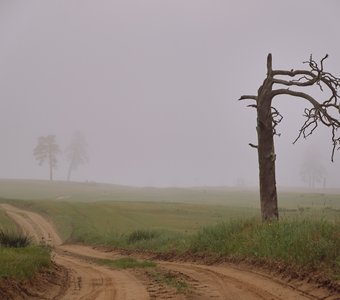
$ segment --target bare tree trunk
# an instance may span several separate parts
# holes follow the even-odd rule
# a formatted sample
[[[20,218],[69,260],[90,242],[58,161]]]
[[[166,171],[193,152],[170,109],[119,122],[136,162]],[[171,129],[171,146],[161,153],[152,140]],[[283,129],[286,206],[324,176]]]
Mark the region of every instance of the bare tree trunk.
[[[268,110],[270,114],[270,109],[264,108],[263,107],[259,109],[258,116],[258,124],[257,128],[258,138],[258,151],[259,169],[260,191],[261,212],[263,220],[267,220],[278,219],[278,203],[276,186],[275,169],[275,163],[276,157],[274,148],[273,131],[271,121],[268,117],[264,117],[268,112]]]
[[[271,220],[278,220],[278,204],[275,173],[275,162],[276,158],[274,146],[274,140],[273,121],[271,108],[272,100],[272,89],[273,81],[271,63],[271,55],[268,55],[267,68],[268,70],[267,77],[263,84],[258,91],[257,108],[257,124],[258,146],[259,173],[260,189],[261,214],[264,221]]]
[[[53,169],[52,162],[50,159],[49,165],[49,169],[50,181],[53,181]]]
[[[73,161],[71,161],[68,169],[67,177],[67,181],[70,181],[72,169],[73,169]]]
[[[49,154],[48,152],[49,158],[49,175],[50,181],[53,181],[53,167],[52,156],[50,146],[49,147]]]

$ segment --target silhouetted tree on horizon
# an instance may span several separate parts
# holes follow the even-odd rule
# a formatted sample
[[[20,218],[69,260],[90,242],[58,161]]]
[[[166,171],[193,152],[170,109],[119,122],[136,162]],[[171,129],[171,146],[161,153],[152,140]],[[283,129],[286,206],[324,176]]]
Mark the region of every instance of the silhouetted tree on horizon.
[[[275,165],[276,155],[274,145],[274,135],[277,135],[276,129],[277,125],[282,121],[282,116],[277,109],[272,106],[272,101],[276,96],[285,95],[300,98],[306,100],[310,104],[310,108],[305,108],[304,113],[306,120],[300,129],[297,137],[293,144],[302,137],[306,138],[313,133],[320,124],[327,126],[331,131],[332,148],[331,159],[333,162],[335,150],[340,148],[340,138],[339,134],[340,122],[340,102],[339,97],[340,79],[328,72],[324,71],[324,61],[328,56],[327,54],[320,62],[320,64],[316,63],[311,55],[309,61],[303,62],[309,66],[310,70],[272,70],[272,55],[268,53],[267,62],[267,75],[263,83],[258,90],[257,95],[242,95],[239,100],[253,99],[256,103],[247,106],[257,109],[257,127],[258,145],[248,144],[258,150],[259,171],[261,214],[264,221],[278,219],[278,202],[276,186],[275,169]],[[319,101],[311,95],[291,88],[304,88],[314,86],[318,86],[323,93],[325,88],[330,94],[325,100]],[[273,89],[274,85],[279,85],[279,88]]]
[[[67,181],[69,181],[70,180],[72,171],[76,170],[79,166],[88,162],[87,151],[87,144],[85,139],[82,133],[80,132],[76,132],[73,136],[70,144],[66,150],[67,157],[69,161],[69,166],[67,176]]]
[[[37,159],[39,163],[39,165],[41,165],[46,161],[48,161],[49,167],[49,178],[52,182],[53,178],[53,169],[55,169],[57,165],[57,156],[60,152],[60,148],[56,142],[56,136],[54,135],[49,135],[45,136],[38,137],[38,141],[37,145],[34,149],[33,153],[35,157],[36,161]]]
[[[324,165],[322,163],[319,156],[316,154],[309,151],[309,153],[303,157],[300,168],[300,176],[302,180],[306,185],[309,188],[315,188],[318,186],[324,188],[326,187],[326,169]]]

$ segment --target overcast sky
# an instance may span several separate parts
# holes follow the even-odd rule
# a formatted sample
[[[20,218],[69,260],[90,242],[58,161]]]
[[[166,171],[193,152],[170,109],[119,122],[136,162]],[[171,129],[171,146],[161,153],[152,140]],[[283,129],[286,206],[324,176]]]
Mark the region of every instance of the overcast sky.
[[[255,186],[258,182],[257,152],[247,145],[256,142],[256,112],[246,107],[247,103],[236,101],[243,94],[255,94],[266,75],[266,56],[270,51],[273,55],[273,67],[281,69],[306,68],[302,63],[312,53],[318,61],[328,52],[329,56],[325,63],[326,69],[340,77],[340,58],[339,19],[340,1],[334,0],[267,1],[239,0],[120,0],[0,0],[0,7],[0,155],[0,178],[48,178],[48,165],[39,166],[32,155],[39,136],[55,133],[61,149],[65,149],[75,131],[82,131],[88,143],[89,162],[72,174],[73,179],[143,186],[234,185],[240,183]],[[308,103],[302,99],[283,97],[275,99],[275,105],[285,117],[278,130],[282,135],[276,139],[277,165],[277,181],[279,186],[298,186],[303,184],[299,173],[304,162],[309,159],[327,169],[327,186],[340,186],[340,150],[335,154],[335,163],[330,162],[331,148],[330,131],[320,127],[311,138],[292,144],[303,121],[303,109]],[[67,162],[64,155],[60,155],[56,179],[65,180],[67,172]]]

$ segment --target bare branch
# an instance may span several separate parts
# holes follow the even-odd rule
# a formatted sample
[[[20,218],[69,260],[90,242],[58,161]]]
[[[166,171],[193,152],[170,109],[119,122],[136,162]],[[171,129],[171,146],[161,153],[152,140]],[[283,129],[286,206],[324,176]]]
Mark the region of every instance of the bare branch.
[[[272,91],[272,96],[273,98],[278,95],[289,95],[306,99],[307,100],[314,106],[316,107],[320,106],[319,102],[313,98],[313,97],[308,94],[287,89],[278,89]]]
[[[307,70],[293,70],[293,69],[289,71],[285,70],[273,70],[273,76],[279,75],[292,77],[304,75],[306,76],[310,76],[314,78],[315,76],[316,75],[312,72]]]
[[[298,87],[311,86],[317,84],[322,92],[323,90],[322,82],[325,85],[331,90],[332,96],[328,101],[332,101],[334,97],[338,98],[339,96],[337,90],[340,86],[340,79],[327,72],[323,72],[324,66],[324,60],[328,57],[327,53],[320,63],[320,67],[313,59],[311,54],[309,61],[305,61],[304,63],[309,65],[311,69],[310,71],[306,70],[293,70],[289,71],[283,70],[273,70],[273,76],[279,75],[283,76],[287,76],[291,77],[300,76],[298,79],[290,80],[286,80],[274,78],[273,82],[277,84],[282,84],[288,86],[300,86]]]
[[[273,83],[278,84],[282,84],[288,86],[298,86],[302,87],[307,86],[311,86],[317,82],[318,80],[318,78],[316,77],[312,79],[309,79],[305,76],[303,76],[296,80],[294,80],[288,81],[280,79],[273,79]],[[302,79],[305,79],[306,81],[301,82]]]
[[[238,99],[239,101],[244,100],[255,100],[255,101],[257,100],[257,96],[251,95],[243,95]]]
[[[306,108],[305,110],[305,114],[304,115],[307,119],[302,126],[297,137],[294,141],[293,144],[295,144],[300,138],[302,135],[305,139],[306,138],[312,134],[317,127],[318,123],[318,116],[315,108],[309,109]]]
[[[251,143],[248,144],[248,145],[253,148],[259,149],[258,148],[258,146]]]
[[[276,108],[272,107],[271,108],[272,112],[271,113],[272,117],[273,129],[273,135],[281,136],[281,134],[279,133],[277,133],[276,128],[279,123],[283,120],[283,117]]]
[[[324,60],[328,58],[328,54],[324,55],[326,56],[322,58],[320,62],[320,68],[318,65],[313,59],[312,55],[311,53],[309,61],[302,62],[309,65],[312,70],[318,72],[322,73],[323,71],[323,64]]]
[[[332,142],[333,144],[331,158],[333,162],[335,150],[340,149],[340,135],[337,135],[340,127],[340,96],[339,92],[340,88],[340,78],[336,77],[328,72],[324,72],[324,62],[328,57],[327,53],[321,60],[319,65],[311,55],[309,61],[303,63],[308,64],[311,69],[310,71],[299,70],[283,71],[273,71],[274,76],[277,75],[284,75],[292,77],[299,75],[300,77],[294,80],[273,79],[273,83],[289,86],[296,86],[300,87],[305,86],[310,86],[316,84],[323,92],[326,85],[331,94],[327,100],[320,102],[308,94],[287,89],[280,89],[272,91],[273,97],[286,94],[287,95],[303,98],[309,101],[314,106],[310,109],[305,108],[305,114],[306,120],[302,126],[297,137],[293,143],[294,143],[301,137],[307,138],[309,136],[315,131],[319,123],[331,128],[332,132]],[[339,112],[339,116],[334,116],[335,112]]]
[[[324,58],[322,58],[320,63],[321,65],[321,73],[323,70],[323,64],[324,60],[328,58],[328,54],[326,54]]]
[[[296,143],[301,137],[306,138],[314,132],[319,124],[330,127],[332,134],[332,143],[333,145],[331,159],[333,161],[335,150],[340,149],[340,79],[328,72],[324,72],[324,62],[328,57],[328,53],[317,63],[311,54],[308,61],[302,63],[309,65],[310,70],[272,70],[272,61],[270,53],[267,58],[267,76],[266,81],[286,88],[271,89],[270,100],[279,95],[287,95],[304,99],[308,101],[312,107],[304,109],[304,116],[306,119],[300,129],[297,137],[293,143]],[[299,91],[295,91],[293,87],[307,87],[309,86],[317,86],[322,92],[326,91],[330,91],[330,96],[327,96],[326,100],[320,101],[309,94]],[[282,115],[273,107],[271,107],[271,115],[273,127],[273,135],[279,135],[275,129],[282,120]],[[258,103],[261,89],[260,88],[257,96],[243,95],[240,100],[250,99],[256,101],[257,103],[248,107],[256,107],[263,104]]]

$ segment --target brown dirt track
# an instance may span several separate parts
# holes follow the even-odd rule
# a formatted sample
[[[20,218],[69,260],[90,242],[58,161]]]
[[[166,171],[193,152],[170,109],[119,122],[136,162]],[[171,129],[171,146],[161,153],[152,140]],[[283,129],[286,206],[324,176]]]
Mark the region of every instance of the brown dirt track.
[[[195,299],[199,300],[208,299],[285,299],[325,299],[329,300],[340,299],[340,295],[332,294],[328,291],[305,283],[288,283],[280,279],[273,278],[267,274],[252,270],[248,267],[243,267],[227,264],[210,266],[199,264],[178,262],[158,261],[157,272],[173,275],[186,282],[187,288],[183,291],[179,291],[174,288],[156,280],[149,276],[150,270],[117,270],[95,264],[91,258],[106,258],[115,259],[123,255],[114,251],[103,251],[86,246],[74,245],[63,245],[61,239],[51,223],[39,214],[33,212],[20,209],[8,204],[2,204],[1,206],[23,231],[34,237],[37,242],[43,240],[54,246],[54,260],[58,266],[54,282],[46,280],[41,283],[46,288],[39,288],[39,294],[28,291],[30,287],[26,284],[22,290],[19,288],[15,298],[7,299],[82,299],[86,300],[103,299],[134,299],[138,300],[149,299]],[[39,285],[39,275],[38,280],[32,283],[32,290],[36,289],[35,285]],[[2,288],[0,283],[0,293]]]

